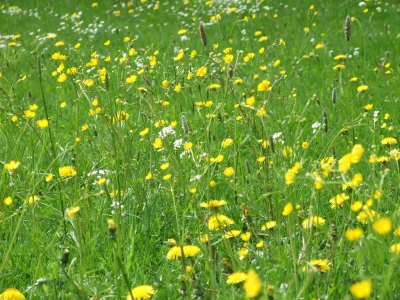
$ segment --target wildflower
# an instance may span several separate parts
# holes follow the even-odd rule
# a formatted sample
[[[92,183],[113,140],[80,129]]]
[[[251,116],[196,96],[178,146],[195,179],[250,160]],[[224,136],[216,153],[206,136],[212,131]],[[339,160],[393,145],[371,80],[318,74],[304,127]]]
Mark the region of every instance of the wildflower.
[[[313,270],[313,268],[311,268],[311,266],[317,269],[319,272],[324,273],[329,270],[330,266],[333,264],[326,259],[325,260],[319,259],[313,259],[304,267],[303,268],[303,272],[305,272],[307,270]]]
[[[292,203],[287,203],[284,208],[282,212],[282,216],[287,216],[291,214],[293,210],[293,206]]]
[[[358,299],[364,299],[370,296],[372,292],[372,284],[370,280],[363,280],[359,282],[357,282],[350,287],[350,291],[353,296]]]
[[[347,56],[343,54],[340,54],[336,56],[335,55],[334,60],[343,60],[347,58]]]
[[[220,88],[221,86],[218,84],[212,84],[208,86],[208,89],[215,90]]]
[[[262,286],[262,283],[257,274],[254,270],[249,270],[247,274],[247,276],[243,285],[243,287],[246,293],[246,297],[249,298],[254,298],[258,296],[260,294]]]
[[[182,59],[184,56],[184,50],[180,50],[180,51],[176,57],[174,57],[174,61],[178,61]]]
[[[219,214],[215,215],[213,215],[209,218],[208,225],[209,230],[214,230],[228,226],[234,224],[234,221],[227,217],[223,215]]]
[[[342,71],[340,70],[345,69],[345,65],[341,64],[339,64],[333,67],[334,72],[335,71]]]
[[[259,248],[263,247],[264,243],[262,240],[256,244],[256,247]]]
[[[180,83],[178,83],[174,88],[174,92],[179,93],[180,92],[182,87]]]
[[[234,57],[232,54],[226,54],[223,58],[224,62],[228,64],[232,62]]]
[[[4,204],[8,206],[12,204],[13,201],[11,197],[6,197],[3,201]]]
[[[33,196],[29,196],[27,200],[26,199],[25,203],[31,204],[36,202],[40,200],[40,198],[38,196],[34,195]]]
[[[362,236],[364,232],[361,228],[355,228],[353,229],[347,229],[344,234],[346,239],[352,242],[358,241]]]
[[[202,202],[200,203],[200,207],[207,208],[219,208],[219,207],[227,204],[228,203],[224,200],[211,200],[207,202]]]
[[[379,214],[375,211],[365,206],[364,205],[363,211],[358,214],[357,216],[357,220],[360,222],[364,224],[367,224],[368,222],[372,222],[376,219],[379,218]],[[381,224],[378,223],[377,227],[379,227],[378,230],[381,230]],[[386,224],[382,224],[383,226]]]
[[[329,200],[331,208],[343,207],[343,205],[344,201],[350,199],[348,198],[350,197],[343,193],[337,195]]]
[[[148,134],[149,130],[149,128],[145,128],[145,129],[139,132],[140,137],[141,136],[144,136]]]
[[[167,181],[171,179],[172,175],[170,174],[165,174],[167,175],[163,176],[163,180]]]
[[[312,216],[306,219],[302,222],[302,227],[305,229],[309,229],[313,227],[319,227],[324,225],[325,224],[325,220],[322,218],[318,216]]]
[[[293,153],[293,149],[289,146],[286,146],[282,151],[283,156],[286,157],[291,157]]]
[[[291,169],[288,169],[284,176],[286,185],[289,185],[293,183],[295,179],[295,174],[296,176],[295,172]]]
[[[137,76],[135,75],[131,75],[131,76],[126,78],[126,83],[128,84],[132,84],[137,80]]]
[[[207,243],[209,240],[209,235],[207,234],[203,234],[205,235],[202,235],[199,237],[199,241],[202,243]]]
[[[268,230],[272,229],[276,226],[277,222],[275,221],[269,221],[264,224],[266,225],[262,225],[261,229],[264,230]]]
[[[74,218],[75,214],[80,210],[80,207],[78,206],[74,206],[70,208],[68,208],[66,209],[66,213],[71,219]]]
[[[255,98],[256,97],[252,96],[246,99],[246,104],[249,106],[254,106],[255,102]]]
[[[352,205],[351,203],[350,209],[354,212],[355,212],[359,211],[362,207],[363,205],[361,201],[355,201]]]
[[[187,245],[183,246],[183,252],[185,257],[193,257],[197,255],[200,251],[200,248],[196,246],[192,245]]]
[[[4,168],[12,172],[16,170],[19,167],[20,163],[21,162],[17,162],[13,160],[11,160],[10,163],[6,163],[4,166]]]
[[[39,128],[43,129],[47,127],[48,127],[49,121],[46,119],[41,119],[43,120],[39,120],[36,122]]]
[[[207,73],[207,68],[204,66],[203,66],[199,68],[196,73],[196,76],[202,77],[206,75]]]
[[[393,244],[390,248],[390,252],[398,254],[400,254],[400,243],[395,243],[397,244]]]
[[[36,114],[34,111],[29,110],[25,110],[24,112],[24,116],[27,118],[34,118]]]
[[[239,230],[231,230],[229,231],[221,237],[225,238],[223,239],[228,239],[233,238],[239,235],[242,232]]]
[[[222,141],[222,146],[223,148],[227,148],[231,146],[233,143],[233,139],[229,138],[226,139]]]
[[[302,148],[305,149],[307,149],[309,145],[309,143],[307,142],[303,142],[302,144]]]
[[[7,289],[3,291],[0,295],[0,299],[3,300],[23,300],[27,299],[25,297],[18,289],[14,288],[7,288]]]
[[[226,283],[229,284],[237,284],[242,282],[246,280],[247,276],[245,273],[241,272],[236,272],[229,275],[227,280]]]
[[[156,149],[161,149],[163,147],[161,138],[156,138],[154,144],[153,142],[153,147]]]
[[[388,137],[387,137],[385,138],[381,141],[382,146],[383,145],[390,145],[388,146],[392,145],[397,144],[397,142],[396,138]]]
[[[385,235],[391,232],[392,228],[392,222],[390,218],[388,218],[384,217],[386,218],[381,218],[375,222],[374,222],[372,226],[375,231],[379,234],[381,235]]]
[[[59,173],[60,177],[72,177],[76,176],[77,173],[75,169],[71,166],[67,166],[59,168]]]
[[[270,81],[266,80],[263,80],[262,82],[258,84],[258,88],[257,90],[261,92],[262,91],[267,91],[271,90],[270,86],[268,85],[270,85]]]
[[[149,171],[145,178],[146,180],[150,180],[152,177],[152,173],[150,172]]]
[[[366,85],[362,85],[357,88],[357,92],[362,92],[368,90],[368,86]]]
[[[238,252],[239,256],[239,260],[242,260],[248,255],[249,251],[247,248],[242,247]]]
[[[242,241],[247,242],[249,241],[251,237],[251,233],[250,232],[246,232],[246,233],[241,234],[241,237]]]
[[[224,172],[223,172],[226,177],[231,177],[235,172],[235,171],[233,167],[229,167],[225,169]]]
[[[129,292],[126,299],[128,300],[138,300],[149,299],[155,292],[152,286],[146,285],[140,285],[142,286],[138,286],[132,289],[130,293]],[[133,299],[132,298],[133,295]]]

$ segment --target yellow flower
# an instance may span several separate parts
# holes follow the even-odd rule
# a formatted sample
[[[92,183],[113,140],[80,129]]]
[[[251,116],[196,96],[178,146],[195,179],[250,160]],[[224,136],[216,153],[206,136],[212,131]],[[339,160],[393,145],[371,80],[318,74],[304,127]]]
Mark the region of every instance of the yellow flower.
[[[152,173],[150,172],[149,171],[145,178],[146,180],[150,180],[152,177]]]
[[[200,207],[207,208],[219,208],[219,207],[227,204],[228,203],[224,200],[211,200],[207,202],[202,202],[200,203]]]
[[[229,218],[225,216],[220,214],[215,214],[217,215],[213,215],[209,218],[208,225],[209,230],[217,230],[217,229],[226,227],[226,226],[234,224],[234,221]]]
[[[325,220],[323,218],[316,216],[312,216],[306,219],[302,222],[302,227],[305,229],[309,229],[313,227],[319,227],[324,225],[325,224]]]
[[[235,172],[233,167],[229,167],[225,169],[224,172],[223,172],[226,177],[231,177]]]
[[[130,77],[126,78],[126,83],[128,84],[132,84],[137,80],[137,76],[135,75],[131,75]]]
[[[153,142],[153,147],[156,149],[160,149],[164,146],[162,146],[162,142],[161,138],[156,138],[154,144]]]
[[[256,97],[252,96],[246,99],[246,104],[249,106],[254,106],[255,102],[255,98]]]
[[[25,110],[24,112],[24,116],[27,118],[34,118],[36,114],[34,111],[29,110]]]
[[[138,286],[132,289],[130,293],[129,292],[126,298],[128,300],[139,300],[150,299],[153,294],[155,294],[155,291],[152,286],[148,285],[140,285],[142,286]],[[132,297],[133,295],[133,299]]]
[[[179,83],[174,87],[174,91],[177,93],[179,93],[181,91],[181,87],[182,88],[180,83]]]
[[[267,221],[269,222],[265,222],[267,223],[260,228],[263,230],[268,230],[272,229],[276,226],[277,222],[275,221]]]
[[[72,177],[76,176],[77,173],[75,169],[71,166],[67,166],[59,168],[59,176],[62,177]]]
[[[167,181],[171,179],[172,175],[170,174],[165,174],[167,175],[163,176],[163,180]]]
[[[214,90],[219,89],[221,86],[218,84],[212,84],[208,86],[209,89]]]
[[[164,88],[168,88],[169,86],[169,82],[166,80],[165,79],[162,83],[162,85]]]
[[[251,233],[250,232],[246,232],[246,233],[241,234],[241,237],[242,241],[247,242],[249,241],[251,237]]]
[[[383,145],[392,145],[397,144],[397,140],[396,138],[388,137],[387,137],[385,138],[381,141],[382,146]]]
[[[307,143],[309,142],[303,142],[302,144],[302,148],[305,149],[307,149],[309,144]]]
[[[148,134],[149,130],[149,128],[145,128],[145,129],[139,132],[140,137],[141,136],[144,136]]]
[[[4,204],[8,206],[12,204],[13,201],[11,197],[6,197],[3,201]]]
[[[373,223],[372,227],[377,233],[381,235],[385,235],[391,232],[392,228],[392,222],[390,218],[384,217],[385,218],[381,218]]]
[[[361,228],[356,228],[352,229],[347,229],[344,234],[346,239],[352,242],[358,241],[363,235],[364,232],[363,231]]]
[[[367,111],[371,110],[373,108],[373,104],[368,104],[364,106],[364,110]]]
[[[316,45],[315,49],[321,49],[325,46],[324,45],[320,43]]]
[[[46,176],[45,180],[46,182],[50,182],[53,178],[53,174],[50,173],[50,174]]]
[[[169,163],[168,162],[166,163],[161,165],[160,168],[163,170],[165,170],[169,168]]]
[[[239,235],[242,232],[239,230],[231,230],[229,231],[225,234],[222,236],[222,238],[227,239],[233,238]]]
[[[390,252],[398,254],[400,254],[400,243],[395,243],[397,244],[393,244],[390,248]]]
[[[241,272],[236,272],[229,275],[227,280],[226,283],[229,284],[237,284],[242,282],[246,280],[247,276],[245,273]]]
[[[272,89],[269,87],[270,83],[271,82],[267,80],[263,80],[262,82],[258,84],[258,89],[256,90],[261,91],[268,91]]]
[[[228,64],[232,62],[234,58],[235,57],[231,54],[226,54],[223,58],[224,62]]]
[[[204,66],[203,66],[199,68],[196,73],[196,76],[202,77],[206,75],[207,73],[207,68]]]
[[[10,163],[6,163],[4,166],[4,168],[12,172],[16,170],[19,167],[20,163],[21,162],[17,162],[13,160],[11,160]]]
[[[184,50],[180,50],[180,51],[176,57],[174,57],[174,61],[178,61],[182,59],[184,56]]]
[[[347,56],[343,54],[340,54],[336,56],[335,55],[334,60],[343,60],[347,58]]]
[[[6,288],[0,295],[0,300],[23,300],[27,299],[25,297],[18,289],[14,288]]]
[[[284,208],[282,212],[282,216],[287,216],[291,214],[293,210],[293,206],[292,203],[287,203]]]
[[[233,143],[233,139],[229,138],[228,138],[222,141],[222,147],[225,148],[230,147]]]
[[[350,197],[343,193],[337,195],[329,200],[331,208],[343,207],[344,201],[350,199],[348,198]]]
[[[183,147],[185,151],[188,151],[192,149],[193,145],[193,143],[192,142],[188,142],[186,143],[185,143]]]
[[[253,298],[257,297],[260,293],[262,288],[262,283],[257,274],[254,270],[249,270],[247,274],[247,276],[243,285],[243,287],[246,293],[246,297],[249,298]]]
[[[318,272],[324,273],[329,270],[330,266],[333,264],[326,259],[325,260],[317,259],[313,259],[304,267],[303,268],[303,272],[305,272],[307,270],[316,270],[313,268],[316,268]]]
[[[366,85],[362,85],[358,87],[357,90],[358,92],[362,92],[368,90],[368,86]]]
[[[41,119],[43,120],[38,120],[37,123],[38,127],[42,129],[46,128],[47,126],[48,128],[49,122],[47,119]]]
[[[75,214],[80,210],[80,207],[78,206],[74,206],[70,208],[68,208],[66,209],[66,213],[71,219],[74,218]]]
[[[359,282],[357,282],[350,287],[350,291],[353,296],[358,299],[364,299],[370,296],[372,292],[372,284],[370,280],[363,280]]]
[[[334,72],[335,71],[342,71],[340,70],[345,69],[345,65],[341,64],[339,64],[333,67]]]

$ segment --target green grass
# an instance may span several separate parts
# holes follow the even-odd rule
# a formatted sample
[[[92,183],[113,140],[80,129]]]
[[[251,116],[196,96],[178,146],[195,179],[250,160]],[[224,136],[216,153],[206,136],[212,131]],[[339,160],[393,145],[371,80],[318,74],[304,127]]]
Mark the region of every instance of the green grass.
[[[395,1],[368,1],[365,7],[356,2],[318,1],[213,1],[146,1],[100,1],[94,8],[91,1],[8,1],[1,3],[0,56],[0,161],[4,166],[0,180],[0,292],[14,287],[30,299],[126,299],[135,286],[151,285],[155,292],[151,299],[203,298],[208,299],[242,299],[251,297],[242,286],[254,288],[261,282],[261,289],[255,293],[259,299],[345,299],[364,298],[397,299],[400,289],[398,281],[400,244],[398,139],[399,131],[399,4]],[[252,269],[257,273],[255,282],[227,284],[228,276],[235,271],[250,274]],[[200,250],[191,257],[167,259],[168,251],[181,251],[186,245],[195,245]],[[217,212],[229,218],[235,223],[215,229],[208,225]],[[372,282],[372,292],[359,288],[366,296],[351,292],[349,287],[364,280]],[[362,228],[363,237],[351,242],[344,234],[350,228]],[[303,222],[314,215],[323,218],[322,225],[304,229]],[[347,199],[341,207],[332,208],[329,200],[344,192]],[[199,205],[215,199],[227,201],[225,205],[210,210]],[[350,42],[345,39],[344,24],[347,15],[352,17]],[[175,133],[163,136],[161,150],[153,146],[167,126]],[[361,184],[342,189],[357,173],[363,175]],[[208,44],[203,47],[199,30],[200,22],[204,24]],[[259,85],[264,79],[269,81],[270,90],[260,92]],[[311,266],[314,259],[321,259],[327,270]],[[361,215],[372,210],[377,214],[361,223]],[[62,176],[61,167],[72,166],[70,176]],[[388,136],[397,142],[390,146],[380,143]],[[195,75],[202,65],[208,69],[204,77]],[[39,128],[37,120],[49,120],[49,127]],[[229,230],[238,230],[238,237],[225,238]],[[230,64],[223,61],[230,48],[233,59]],[[52,58],[57,51],[68,58],[62,61]],[[261,229],[269,221],[277,221],[273,229]],[[289,202],[294,209],[287,215],[282,213]],[[221,145],[227,137],[234,141],[228,148]],[[223,172],[231,166],[235,173],[229,177]],[[97,58],[97,66],[86,66],[92,58]],[[324,166],[321,161],[330,156],[333,162]],[[74,216],[67,214],[68,209],[79,207]],[[138,76],[133,84],[125,81],[132,75]],[[338,63],[346,66],[340,71],[332,70]],[[355,144],[362,145],[363,152],[352,150]],[[240,236],[250,232],[250,241],[244,241]],[[199,240],[205,233],[210,237],[208,243]],[[348,55],[343,61],[333,59],[340,54]],[[8,164],[13,160],[21,164],[15,169]],[[343,166],[348,157],[352,163],[348,169]],[[357,87],[368,85],[368,90],[358,92]],[[182,59],[176,59],[180,50],[186,51]],[[193,148],[185,152],[184,145],[190,142]],[[65,82],[59,82],[61,73],[67,75]],[[107,76],[100,78],[99,70],[106,71]],[[66,71],[74,67],[77,73],[71,74]],[[253,95],[256,104],[248,106]],[[158,63],[150,65],[152,55]],[[315,188],[319,179],[323,188]],[[5,291],[0,299],[9,299]],[[336,103],[331,97],[335,88]],[[114,220],[116,231],[109,227]],[[251,52],[255,57],[244,60]],[[168,161],[169,168],[161,168]]]

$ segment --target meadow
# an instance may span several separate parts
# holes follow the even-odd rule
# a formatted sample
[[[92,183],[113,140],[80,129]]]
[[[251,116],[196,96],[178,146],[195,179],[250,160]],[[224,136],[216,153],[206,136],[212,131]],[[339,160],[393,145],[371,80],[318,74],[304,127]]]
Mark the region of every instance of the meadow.
[[[400,167],[399,132],[400,4],[396,0],[344,1],[203,0],[41,1],[4,0],[0,2],[0,160],[3,167],[0,182],[0,300],[49,299],[400,299]]]

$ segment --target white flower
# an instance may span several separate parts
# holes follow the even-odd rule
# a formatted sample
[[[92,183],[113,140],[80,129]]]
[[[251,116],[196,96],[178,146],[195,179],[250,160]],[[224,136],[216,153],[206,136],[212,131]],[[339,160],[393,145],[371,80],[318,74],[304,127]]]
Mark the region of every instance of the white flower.
[[[175,141],[174,144],[174,150],[178,150],[182,145],[183,143],[183,139],[179,139]]]
[[[162,128],[160,132],[159,133],[160,138],[164,139],[166,136],[171,135],[175,135],[175,131],[173,130],[172,126],[169,126]]]

